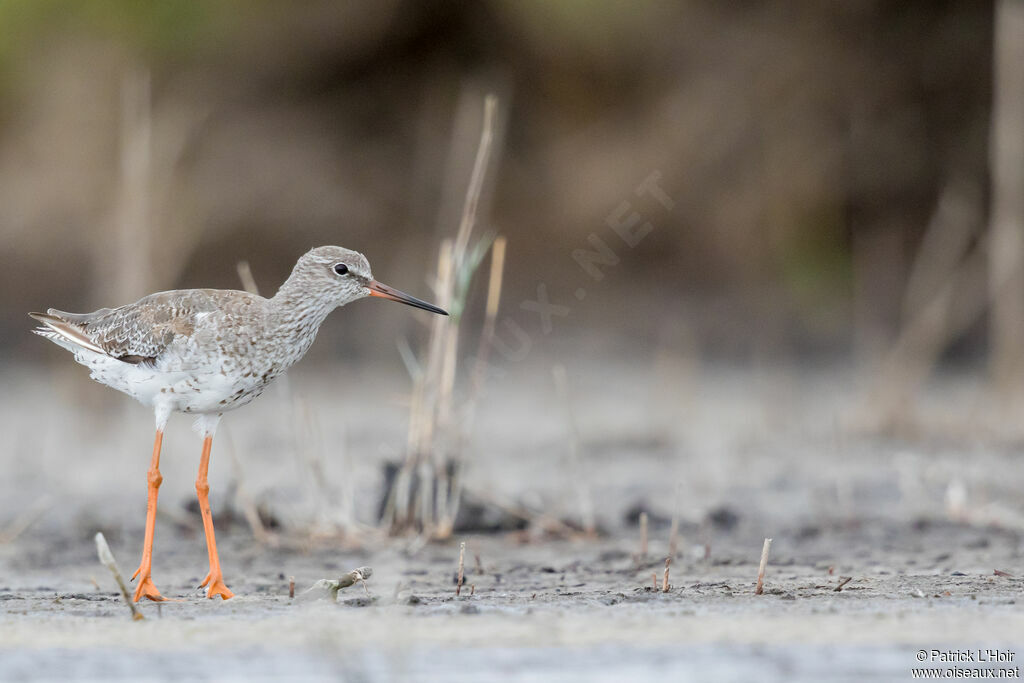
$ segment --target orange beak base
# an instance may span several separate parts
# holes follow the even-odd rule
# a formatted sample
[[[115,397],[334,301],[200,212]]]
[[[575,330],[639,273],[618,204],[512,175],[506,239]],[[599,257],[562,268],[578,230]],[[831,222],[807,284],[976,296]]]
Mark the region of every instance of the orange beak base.
[[[399,290],[390,287],[372,279],[366,286],[370,291],[370,295],[398,302],[442,315],[449,315],[446,311],[438,307],[409,295]]]

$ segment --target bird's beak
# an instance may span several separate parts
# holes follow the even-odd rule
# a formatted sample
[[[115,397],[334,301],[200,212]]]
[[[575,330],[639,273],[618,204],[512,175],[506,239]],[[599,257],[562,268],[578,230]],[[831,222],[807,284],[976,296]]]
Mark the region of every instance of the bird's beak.
[[[375,280],[370,280],[366,286],[370,290],[370,295],[395,301],[435,313],[443,315],[449,315],[446,311],[438,307],[383,284]]]

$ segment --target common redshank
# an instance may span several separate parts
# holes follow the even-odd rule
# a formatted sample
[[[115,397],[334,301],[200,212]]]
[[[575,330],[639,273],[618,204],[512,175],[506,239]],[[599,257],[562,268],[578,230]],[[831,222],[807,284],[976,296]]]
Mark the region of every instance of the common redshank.
[[[139,578],[133,599],[164,600],[150,576],[158,490],[162,482],[159,465],[163,432],[171,412],[197,414],[195,428],[204,439],[196,487],[205,532],[210,571],[200,585],[207,588],[207,597],[221,596],[225,600],[234,596],[223,581],[216,545],[207,478],[210,453],[215,430],[223,413],[247,404],[261,394],[270,383],[305,355],[327,315],[334,309],[367,296],[381,297],[447,316],[446,311],[374,280],[367,259],[360,253],[335,246],[323,246],[304,253],[274,297],[268,299],[242,291],[203,289],[165,291],[150,295],[132,304],[78,315],[50,309],[45,313],[29,313],[43,325],[33,331],[74,353],[75,360],[90,369],[92,379],[127,394],[154,410],[156,431],[148,482],[147,518],[141,562],[132,579]]]

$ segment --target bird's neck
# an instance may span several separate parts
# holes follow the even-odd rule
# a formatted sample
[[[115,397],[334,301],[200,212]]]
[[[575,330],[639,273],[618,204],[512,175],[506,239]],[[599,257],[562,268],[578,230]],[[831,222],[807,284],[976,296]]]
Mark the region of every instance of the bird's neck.
[[[286,345],[298,353],[300,358],[312,343],[321,324],[334,307],[332,304],[309,294],[309,289],[293,274],[269,301],[274,314],[276,336]],[[292,362],[299,360],[295,358]]]

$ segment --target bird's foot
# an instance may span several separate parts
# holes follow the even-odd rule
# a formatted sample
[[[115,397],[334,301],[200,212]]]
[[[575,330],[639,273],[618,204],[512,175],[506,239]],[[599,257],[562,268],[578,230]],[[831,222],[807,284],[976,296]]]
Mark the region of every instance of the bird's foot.
[[[139,602],[141,598],[145,597],[153,601],[161,602],[167,600],[160,593],[153,582],[148,567],[144,571],[141,565],[132,576],[133,582],[141,573],[141,579],[137,585],[134,596],[134,601]]]
[[[227,587],[223,580],[221,572],[218,568],[216,571],[211,570],[200,584],[199,587],[207,587],[207,598],[211,599],[216,595],[220,595],[224,601],[233,597],[234,595]]]

